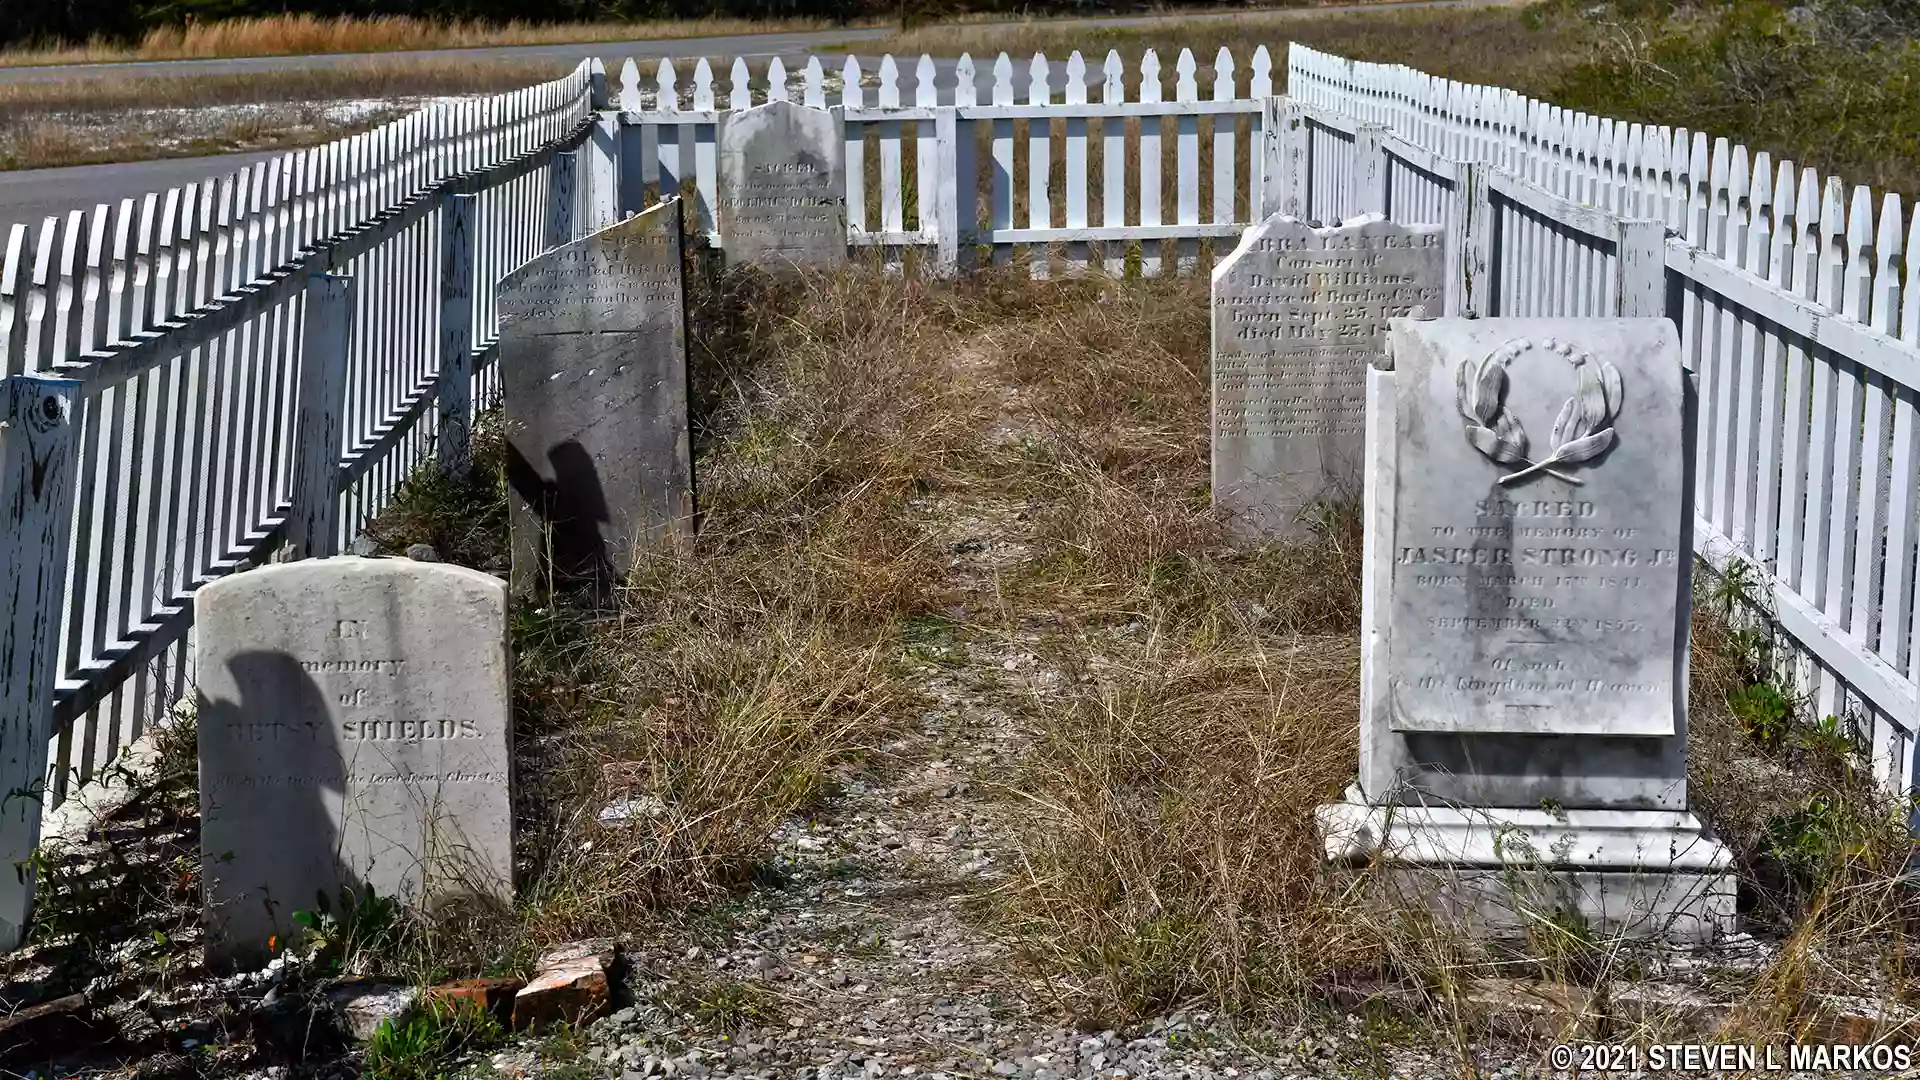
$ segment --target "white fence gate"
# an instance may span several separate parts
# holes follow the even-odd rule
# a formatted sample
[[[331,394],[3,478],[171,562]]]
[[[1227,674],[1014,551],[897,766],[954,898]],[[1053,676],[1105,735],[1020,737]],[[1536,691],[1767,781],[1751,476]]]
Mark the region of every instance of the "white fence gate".
[[[1696,547],[1715,566],[1754,565],[1818,712],[1850,719],[1877,774],[1894,791],[1911,790],[1920,656],[1913,646],[1920,473],[1920,288],[1902,289],[1920,259],[1920,214],[1904,234],[1899,203],[1827,181],[1705,137],[1563,113],[1510,93],[1295,49],[1287,98],[1274,98],[1267,50],[1252,54],[1244,81],[1224,48],[1207,73],[1183,50],[1168,98],[1158,57],[1147,52],[1133,73],[1111,52],[1095,75],[1078,52],[1061,64],[998,57],[984,81],[966,56],[950,69],[921,56],[907,102],[900,65],[810,61],[798,72],[800,102],[839,109],[846,123],[850,245],[895,265],[951,275],[983,262],[1026,265],[1032,274],[1189,272],[1269,212],[1332,221],[1365,212],[1447,225],[1450,314],[1672,316],[1701,379]],[[524,260],[674,192],[688,195],[698,228],[716,239],[717,135],[727,112],[796,93],[777,59],[756,90],[744,61],[734,63],[724,101],[704,60],[684,93],[670,61],[645,80],[629,61],[613,93],[597,61],[529,90],[423,111],[370,133],[194,185],[13,229],[0,270],[0,559],[0,862],[24,861],[37,842],[40,811],[97,770],[187,688],[192,594],[202,583],[265,559],[339,551],[420,464],[461,461],[471,416],[495,391],[493,285]],[[31,899],[31,877],[0,873],[0,945],[19,939]]]

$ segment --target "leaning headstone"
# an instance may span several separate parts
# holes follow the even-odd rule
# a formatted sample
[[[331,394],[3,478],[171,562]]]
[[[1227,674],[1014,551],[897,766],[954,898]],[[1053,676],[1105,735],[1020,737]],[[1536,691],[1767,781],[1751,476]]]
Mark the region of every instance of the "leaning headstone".
[[[1523,921],[1514,908],[1552,906],[1630,935],[1709,938],[1731,920],[1734,896],[1729,855],[1688,811],[1686,702],[1691,550],[1691,398],[1675,330],[1666,319],[1395,321],[1383,369],[1368,373],[1360,777],[1346,802],[1321,809],[1330,854],[1345,860],[1391,854],[1406,863],[1448,869],[1442,894],[1499,922]],[[1552,894],[1513,899],[1513,870],[1523,863]]]
[[[1388,319],[1423,309],[1428,316],[1440,314],[1444,230],[1439,226],[1394,224],[1375,217],[1356,219],[1336,228],[1313,228],[1292,218],[1276,216],[1248,229],[1237,248],[1212,271],[1213,498],[1242,536],[1297,540],[1310,535],[1315,507],[1359,498],[1362,483],[1364,374],[1370,359],[1381,352]]]
[[[499,579],[467,568],[406,560],[341,557],[273,565],[221,578],[198,591],[195,601],[201,836],[209,961],[220,966],[261,961],[274,941],[299,930],[292,914],[365,891],[425,906],[462,895],[510,905],[512,896],[507,590]]]
[[[498,288],[514,582],[516,590],[583,584],[604,588],[622,579],[638,553],[683,545],[694,529],[694,499],[688,414],[680,201],[675,199],[536,258],[508,275]]]
[[[717,226],[728,265],[751,264],[773,269],[812,265],[837,265],[847,262],[847,212],[843,125],[835,112],[778,101],[725,114],[719,130],[719,180]]]

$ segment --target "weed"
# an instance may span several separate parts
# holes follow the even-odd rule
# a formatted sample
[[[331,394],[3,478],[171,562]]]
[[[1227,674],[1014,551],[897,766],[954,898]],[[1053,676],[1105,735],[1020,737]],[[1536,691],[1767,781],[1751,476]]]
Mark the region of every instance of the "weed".
[[[432,1001],[405,1020],[387,1019],[373,1032],[364,1049],[362,1080],[439,1080],[460,1054],[488,1049],[502,1041],[505,1034],[499,1023],[485,1008],[471,1001]]]
[[[1750,739],[1763,747],[1775,750],[1784,743],[1793,723],[1794,703],[1773,683],[1757,683],[1736,688],[1728,694],[1727,704]]]
[[[309,944],[317,950],[315,959],[322,972],[330,975],[353,969],[363,956],[377,956],[394,946],[399,929],[400,907],[393,898],[380,896],[370,883],[358,890],[342,887],[336,900],[322,891],[316,893],[315,908],[292,911],[291,919],[305,930]]]
[[[442,560],[471,567],[504,569],[507,502],[505,483],[506,444],[501,410],[495,409],[481,413],[471,431],[471,464],[461,475],[451,475],[432,461],[423,466],[400,488],[387,508],[363,532],[381,551],[398,554],[415,544],[431,545]]]
[[[749,980],[729,979],[715,979],[675,984],[659,998],[661,1006],[694,1021],[717,1029],[734,1030],[751,1025],[763,1025],[777,1022],[779,1018],[773,994],[763,985]]]

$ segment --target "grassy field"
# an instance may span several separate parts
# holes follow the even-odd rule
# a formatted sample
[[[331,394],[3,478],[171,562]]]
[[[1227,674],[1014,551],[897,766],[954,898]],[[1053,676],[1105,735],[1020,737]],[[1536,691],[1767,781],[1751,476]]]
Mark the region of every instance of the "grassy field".
[[[372,128],[432,98],[507,91],[561,76],[572,66],[564,63],[501,62],[469,64],[369,58],[333,67],[234,75],[117,76],[0,83],[0,169],[21,169],[312,146]]]
[[[643,41],[823,30],[836,25],[820,20],[798,19],[764,20],[717,18],[623,22],[536,24],[425,20],[409,16],[337,17],[290,14],[153,29],[135,46],[96,40],[82,45],[58,45],[0,50],[0,67],[262,56],[287,56],[620,41]]]
[[[942,24],[859,46],[862,52],[1011,55],[1121,52],[1132,69],[1144,48],[1161,50],[1165,68],[1179,48],[1192,48],[1205,66],[1222,45],[1232,48],[1243,67],[1254,45],[1265,44],[1283,68],[1286,43],[1294,40],[1357,59],[1405,63],[1431,73],[1517,89],[1561,105],[1625,119],[1705,130],[1843,178],[1907,196],[1920,192],[1920,46],[1894,28],[1790,20],[1784,8],[1758,0],[1739,0],[1727,6],[1631,15],[1554,0],[1534,7],[1383,10],[1345,14],[1270,12],[1223,19],[1169,19],[1120,27],[1094,27],[1067,21]],[[126,109],[252,103],[297,103],[498,91],[553,77],[565,64],[402,62],[370,57],[345,67],[247,76],[77,79],[0,85],[0,159],[17,167],[156,155],[152,139],[95,140],[84,153],[60,151],[78,140],[62,137],[61,128],[123,125]],[[319,141],[348,129],[273,123],[266,127],[303,133],[285,145]]]
[[[988,932],[1006,937],[1064,1008],[1108,1024],[1183,1007],[1223,1008],[1268,1021],[1325,1007],[1333,983],[1374,980],[1421,1002],[1423,1037],[1453,1038],[1484,1023],[1447,990],[1492,972],[1602,985],[1641,969],[1634,949],[1559,927],[1510,954],[1391,909],[1322,865],[1311,809],[1337,796],[1354,772],[1358,680],[1359,538],[1353,514],[1334,512],[1311,544],[1250,546],[1230,540],[1208,500],[1206,276],[1124,284],[1097,278],[1036,283],[1015,270],[948,286],[859,269],[780,288],[743,275],[706,282],[695,298],[696,453],[705,524],[695,553],[645,563],[616,614],[556,609],[521,626],[524,725],[554,743],[550,831],[528,839],[544,860],[526,933],[540,942],[744,888],[780,815],[828,812],[843,776],[905,767],[873,753],[926,698],[925,661],[949,676],[990,655],[973,708],[1005,710],[1021,734],[984,786],[1007,831],[1012,878],[978,901]],[[1907,849],[1902,813],[1850,766],[1844,736],[1779,723],[1793,692],[1770,681],[1765,634],[1742,629],[1740,583],[1704,582],[1697,598],[1691,698],[1693,805],[1737,854],[1753,930],[1784,943],[1772,967],[1716,976],[1741,1007],[1725,1034],[1757,1037],[1811,1022],[1814,996],[1870,985],[1887,994],[1911,988],[1913,899],[1896,883]],[[413,498],[383,526],[383,542],[473,546],[466,499]],[[637,793],[658,797],[700,826],[688,836],[666,820],[637,838],[578,832],[582,807]],[[951,555],[956,526],[990,541],[988,574]],[[1016,642],[1040,674],[1010,682],[993,648]],[[595,860],[567,855],[592,839]]]
[[[1148,47],[1160,51],[1164,73],[1180,48],[1192,48],[1204,72],[1221,46],[1231,48],[1242,70],[1255,45],[1265,44],[1281,69],[1290,40],[1354,59],[1405,64],[1444,77],[1514,89],[1562,106],[1627,120],[1703,130],[1845,178],[1911,197],[1920,193],[1920,48],[1900,25],[1835,7],[1816,19],[1790,18],[1788,5],[1753,0],[1678,9],[1655,3],[1629,15],[1617,7],[1552,0],[1535,5],[1321,14],[1261,13],[1230,20],[1100,28],[1037,22],[1009,25],[932,27],[894,36],[868,48],[905,53],[1063,56],[1078,48],[1096,68],[1100,55],[1116,48],[1134,71],[1138,55]]]

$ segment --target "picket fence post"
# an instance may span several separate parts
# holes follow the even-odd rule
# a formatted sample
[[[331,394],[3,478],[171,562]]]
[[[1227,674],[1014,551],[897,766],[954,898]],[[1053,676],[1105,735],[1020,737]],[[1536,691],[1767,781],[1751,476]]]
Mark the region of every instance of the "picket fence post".
[[[1455,163],[1455,181],[1449,207],[1445,238],[1446,282],[1444,293],[1445,316],[1490,316],[1491,281],[1489,276],[1493,224],[1486,186],[1486,166],[1478,163]]]
[[[1356,126],[1354,137],[1354,162],[1349,177],[1351,189],[1347,194],[1348,216],[1385,212],[1387,178],[1384,140],[1389,131],[1384,125],[1365,123]],[[1339,222],[1329,221],[1328,226]]]
[[[328,557],[338,553],[339,468],[342,450],[349,345],[352,335],[356,283],[350,276],[314,273],[307,280],[301,356],[298,412],[287,545],[288,559]]]
[[[617,167],[618,187],[616,198],[618,216],[623,217],[641,212],[647,207],[645,195],[646,171],[643,166],[646,134],[651,128],[643,122],[627,122],[623,120],[618,126],[614,149],[619,158]],[[710,219],[711,210],[709,206],[707,213]]]
[[[1620,221],[1615,239],[1617,275],[1615,285],[1619,316],[1624,317],[1660,317],[1667,314],[1666,278],[1666,231],[1663,222],[1648,220]]]
[[[619,220],[621,130],[620,114],[616,111],[599,112],[588,142],[587,217],[585,232],[592,233],[607,228]]]
[[[937,244],[935,276],[950,280],[958,275],[960,250],[963,241],[960,191],[963,182],[960,171],[958,109],[954,106],[935,107],[935,204],[933,216]]]
[[[436,448],[439,467],[446,475],[463,475],[471,463],[472,382],[472,335],[477,195],[444,194],[441,209],[439,351],[436,392],[437,405]]]
[[[1258,219],[1262,220],[1275,214],[1284,214],[1304,220],[1306,203],[1306,186],[1309,181],[1305,121],[1300,105],[1288,97],[1269,97],[1262,104],[1262,145],[1261,150],[1263,182],[1256,207]]]
[[[0,381],[0,506],[5,508],[0,527],[0,592],[10,607],[0,625],[0,861],[0,949],[11,950],[22,944],[31,914],[36,881],[31,859],[39,843],[58,668],[59,633],[68,577],[77,444],[74,417],[82,397],[80,382],[18,374]]]

